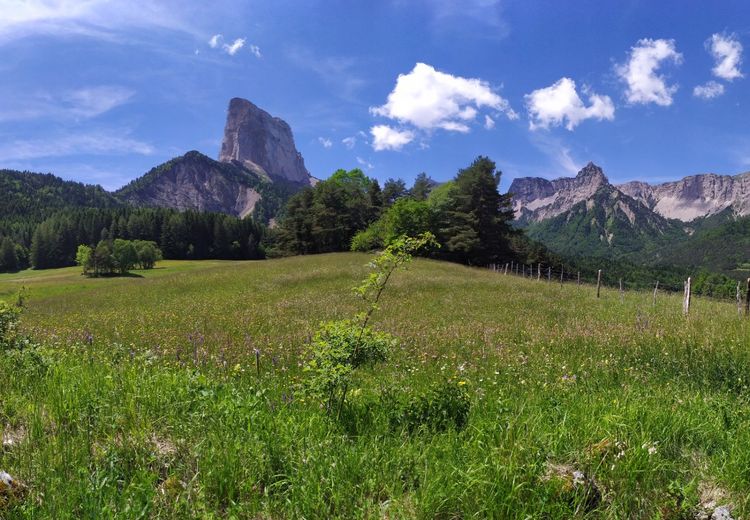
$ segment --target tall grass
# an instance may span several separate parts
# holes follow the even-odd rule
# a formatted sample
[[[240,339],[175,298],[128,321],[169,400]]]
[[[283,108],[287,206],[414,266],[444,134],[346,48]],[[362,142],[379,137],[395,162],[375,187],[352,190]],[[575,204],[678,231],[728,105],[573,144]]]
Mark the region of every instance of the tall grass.
[[[711,497],[734,507],[735,517],[748,513],[750,489],[750,409],[748,398],[750,327],[733,305],[695,299],[688,319],[683,318],[680,297],[663,295],[653,307],[650,293],[604,291],[597,301],[594,288],[533,281],[432,261],[417,260],[406,273],[396,273],[371,324],[402,339],[390,362],[358,375],[343,415],[336,421],[300,392],[305,345],[320,322],[352,315],[358,304],[350,289],[365,273],[366,255],[343,254],[247,263],[197,263],[141,279],[85,281],[55,272],[24,280],[30,295],[21,328],[44,346],[0,354],[0,430],[19,441],[0,452],[0,468],[23,480],[30,491],[23,502],[0,513],[3,518],[564,518],[686,518]],[[470,397],[467,424],[439,428],[393,420],[441,388],[460,388]],[[602,499],[588,504],[582,490],[553,477],[554,467],[582,471],[595,482]],[[0,279],[0,294],[11,294],[20,281]],[[255,370],[255,349],[260,352],[260,375]]]

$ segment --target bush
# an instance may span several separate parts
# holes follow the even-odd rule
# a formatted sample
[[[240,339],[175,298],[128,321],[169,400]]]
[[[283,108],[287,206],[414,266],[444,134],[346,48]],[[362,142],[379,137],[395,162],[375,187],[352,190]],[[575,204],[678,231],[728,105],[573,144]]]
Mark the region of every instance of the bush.
[[[415,395],[390,391],[385,392],[381,397],[381,403],[388,411],[391,427],[395,429],[404,428],[411,433],[420,429],[424,429],[431,432],[440,432],[452,428],[456,430],[462,430],[467,423],[471,405],[468,394],[458,383],[446,381],[434,385],[422,392]]]
[[[16,336],[16,329],[20,314],[20,309],[10,305],[0,300],[0,348],[5,349],[9,348],[14,344]]]
[[[315,334],[311,346],[311,358],[304,370],[309,373],[308,390],[316,396],[333,399],[335,391],[347,387],[352,370],[361,366],[372,365],[386,360],[389,350],[397,345],[397,340],[389,334],[375,331],[368,327],[362,327],[360,323],[348,319],[323,323]]]

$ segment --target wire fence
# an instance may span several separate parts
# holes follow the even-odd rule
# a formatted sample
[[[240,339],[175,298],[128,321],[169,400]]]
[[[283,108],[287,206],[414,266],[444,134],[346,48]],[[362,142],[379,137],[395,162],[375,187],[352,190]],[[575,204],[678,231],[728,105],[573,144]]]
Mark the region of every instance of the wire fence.
[[[543,263],[529,264],[513,262],[491,264],[486,267],[492,271],[505,276],[515,276],[547,283],[587,285],[596,287],[596,297],[599,298],[601,289],[619,290],[621,294],[633,289],[624,278],[619,278],[616,284],[606,283],[603,277],[603,270],[599,270],[594,275],[579,270],[567,269],[562,265],[555,266]],[[691,299],[697,296],[692,291],[693,277],[689,277],[679,285],[654,279],[653,290],[654,303],[660,292],[683,294],[683,313],[689,314]],[[739,314],[750,316],[750,278],[744,284],[738,280],[733,297],[700,295],[702,299],[736,304]],[[645,292],[645,288],[640,285],[634,288]]]

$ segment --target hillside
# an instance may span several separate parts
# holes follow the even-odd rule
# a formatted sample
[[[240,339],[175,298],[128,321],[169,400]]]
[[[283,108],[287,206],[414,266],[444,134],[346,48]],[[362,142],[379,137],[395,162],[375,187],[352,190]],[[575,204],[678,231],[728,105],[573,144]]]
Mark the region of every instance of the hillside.
[[[685,235],[680,226],[652,212],[641,203],[621,193],[610,185],[604,184],[589,198],[576,204],[569,209],[553,217],[530,224],[527,230],[529,237],[541,242],[557,253],[567,256],[592,256],[616,259],[633,257],[667,242],[673,243],[683,239]]]
[[[97,185],[88,185],[77,182],[64,180],[54,175],[10,170],[0,170],[0,196],[2,200],[0,207],[0,220],[15,218],[20,218],[30,221],[38,221],[59,209],[75,207],[97,207],[104,208],[117,206],[119,202],[113,195]]]
[[[282,180],[273,183],[267,178],[255,173],[240,165],[216,161],[196,151],[192,151],[158,166],[114,193],[118,198],[134,206],[162,207],[175,209],[225,213],[242,218],[251,215],[266,222],[280,210],[282,204],[296,189]]]
[[[545,283],[442,262],[418,260],[407,270],[395,272],[371,325],[400,339],[385,362],[355,374],[347,403],[340,415],[327,416],[323,404],[306,390],[311,338],[321,321],[349,317],[362,308],[351,288],[367,275],[368,254],[331,254],[258,262],[169,262],[139,278],[83,280],[71,270],[0,275],[0,299],[22,285],[31,288],[21,326],[44,346],[0,352],[0,380],[4,381],[0,428],[3,439],[13,439],[0,454],[0,468],[27,484],[27,504],[34,504],[35,517],[59,517],[59,510],[94,516],[103,509],[126,516],[135,509],[150,517],[201,518],[216,510],[235,517],[320,518],[389,517],[573,518],[585,511],[588,517],[647,518],[680,514],[691,517],[727,504],[737,519],[750,512],[750,487],[745,477],[750,425],[747,391],[750,354],[736,345],[750,342],[750,321],[738,318],[734,304],[695,298],[689,319],[683,318],[680,297],[661,294],[654,306],[651,292],[604,290],[598,300],[592,285]],[[21,507],[9,510],[10,518],[28,518]],[[62,487],[58,475],[70,474]]]

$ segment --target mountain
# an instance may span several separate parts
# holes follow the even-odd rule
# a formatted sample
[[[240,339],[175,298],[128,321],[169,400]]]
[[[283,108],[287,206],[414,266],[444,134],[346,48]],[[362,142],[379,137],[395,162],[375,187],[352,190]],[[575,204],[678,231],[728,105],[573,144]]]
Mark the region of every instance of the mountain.
[[[240,217],[251,215],[266,223],[274,218],[289,196],[316,181],[306,169],[301,154],[297,151],[289,125],[280,118],[274,117],[245,99],[234,98],[229,103],[223,141],[218,162],[194,150],[160,165],[116,192],[119,198],[132,205],[164,207],[182,210],[220,212]]]
[[[592,195],[588,195],[589,187],[570,190],[561,197],[557,197],[546,211],[550,214],[559,206],[566,204],[578,197],[588,196],[566,209],[558,212],[552,217],[531,222],[527,228],[529,237],[544,244],[556,253],[568,256],[591,256],[613,258],[624,258],[659,248],[665,240],[682,240],[686,235],[680,226],[652,211],[642,203],[624,194],[610,184],[601,182]],[[544,210],[545,206],[541,206],[537,211]]]
[[[143,176],[133,181],[116,192],[119,199],[136,206],[166,207],[181,210],[193,210],[209,212],[221,212],[240,217],[250,215],[261,198],[261,193],[269,181],[243,167],[214,160],[196,151],[191,151],[154,168]]]
[[[247,100],[233,97],[229,104],[226,123],[219,161],[244,167],[248,170],[273,181],[280,180],[304,186],[314,184],[314,180],[306,168],[302,156],[296,149],[291,129],[287,123],[278,117],[274,117]]]
[[[509,191],[513,196],[513,208],[516,213],[516,219],[521,223],[535,222],[551,218],[571,210],[575,205],[592,197],[600,188],[610,184],[600,167],[589,162],[578,174],[575,178],[561,178],[550,181],[545,179],[528,177],[513,179]]]
[[[644,182],[634,181],[617,186],[619,190],[642,202],[651,209],[662,216],[686,222],[720,213],[729,207],[738,216],[750,215],[750,172],[734,176],[711,174],[706,174],[689,176],[677,181],[653,185]]]
[[[611,184],[598,166],[590,162],[575,177],[550,180],[535,178],[520,178],[513,181],[509,190],[513,197],[517,226],[526,228],[528,235],[557,253],[571,257],[592,257],[625,260],[641,265],[668,265],[689,268],[701,268],[728,273],[750,263],[750,240],[745,237],[750,228],[750,173],[731,176],[709,174],[690,176],[678,181],[654,185],[639,181],[618,185]]]
[[[119,201],[111,194],[98,185],[88,185],[77,182],[64,180],[51,174],[46,174],[8,170],[0,170],[0,219],[15,218],[22,218],[32,221],[40,220],[58,209],[74,207],[112,207],[118,205]]]

